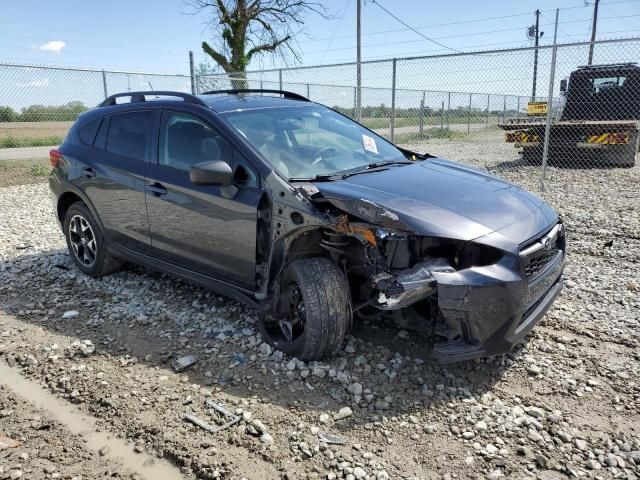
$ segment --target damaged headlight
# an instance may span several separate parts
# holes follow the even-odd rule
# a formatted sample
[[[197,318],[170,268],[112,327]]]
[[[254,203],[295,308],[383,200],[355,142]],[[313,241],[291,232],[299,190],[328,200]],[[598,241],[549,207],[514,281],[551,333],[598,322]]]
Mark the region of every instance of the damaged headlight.
[[[378,229],[376,235],[381,252],[386,259],[388,270],[400,270],[410,268],[426,259],[443,259],[452,267],[457,270],[473,267],[491,265],[497,263],[504,253],[496,248],[480,244],[436,237],[428,237],[416,236],[400,232]]]

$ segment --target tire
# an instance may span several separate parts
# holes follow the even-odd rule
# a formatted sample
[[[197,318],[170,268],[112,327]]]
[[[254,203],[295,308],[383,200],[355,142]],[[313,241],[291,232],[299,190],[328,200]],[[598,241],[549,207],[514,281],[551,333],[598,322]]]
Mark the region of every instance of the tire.
[[[273,313],[263,315],[260,322],[260,331],[265,341],[273,347],[302,360],[316,360],[338,353],[351,326],[352,314],[349,285],[344,275],[337,266],[327,259],[319,257],[297,260],[291,263],[282,275],[280,296]],[[299,302],[292,302],[292,298],[299,298]]]
[[[93,216],[86,206],[81,202],[75,202],[66,211],[63,224],[64,232],[69,252],[77,268],[84,273],[92,277],[100,277],[114,272],[120,269],[121,261],[113,256],[107,251],[104,236]]]

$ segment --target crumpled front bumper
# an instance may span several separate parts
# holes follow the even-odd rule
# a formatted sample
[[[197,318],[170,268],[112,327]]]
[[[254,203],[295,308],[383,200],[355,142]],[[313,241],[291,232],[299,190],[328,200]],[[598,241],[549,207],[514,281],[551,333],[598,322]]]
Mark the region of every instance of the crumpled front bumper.
[[[459,334],[455,341],[437,343],[434,347],[433,358],[442,364],[507,353],[530,332],[550,307],[562,288],[562,275],[565,263],[565,252],[560,250],[554,259],[530,282],[524,277],[518,258],[514,256],[505,256],[496,264],[484,267],[475,267],[450,273],[434,273],[437,283],[438,307],[448,327]]]

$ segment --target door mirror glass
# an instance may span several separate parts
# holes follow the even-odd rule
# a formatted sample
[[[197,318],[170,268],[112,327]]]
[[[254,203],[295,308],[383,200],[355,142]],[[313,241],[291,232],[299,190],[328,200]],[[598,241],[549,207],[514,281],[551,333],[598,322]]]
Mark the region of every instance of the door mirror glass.
[[[225,187],[231,184],[233,175],[230,165],[221,160],[203,162],[192,165],[190,169],[190,178],[191,182],[197,185],[208,186],[221,186]]]

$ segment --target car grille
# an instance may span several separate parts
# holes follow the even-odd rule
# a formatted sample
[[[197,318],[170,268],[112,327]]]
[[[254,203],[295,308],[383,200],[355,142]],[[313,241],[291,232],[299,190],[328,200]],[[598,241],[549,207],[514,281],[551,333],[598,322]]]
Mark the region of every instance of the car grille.
[[[558,252],[564,249],[564,233],[562,224],[558,224],[548,232],[525,245],[520,251],[520,255],[526,276],[528,280],[536,278],[556,256]]]

